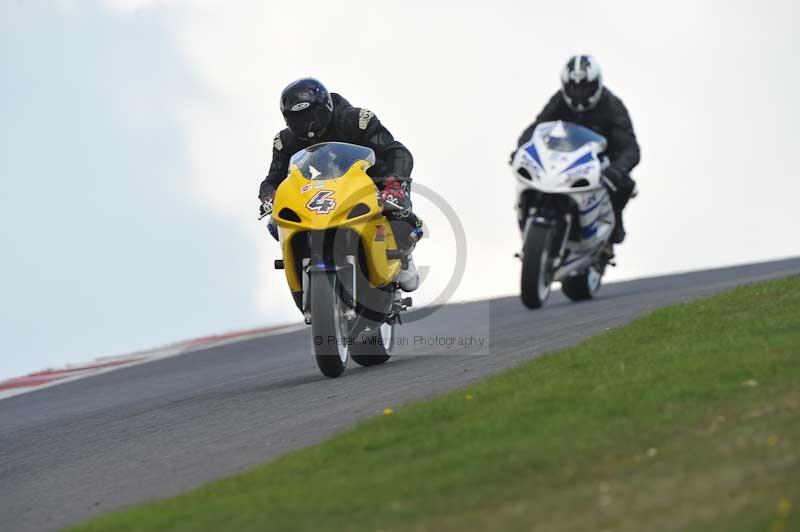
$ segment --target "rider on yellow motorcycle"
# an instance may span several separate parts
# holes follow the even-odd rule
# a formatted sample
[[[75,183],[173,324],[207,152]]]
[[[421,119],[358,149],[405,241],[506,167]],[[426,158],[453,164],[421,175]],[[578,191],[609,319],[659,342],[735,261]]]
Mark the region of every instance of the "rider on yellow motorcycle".
[[[392,206],[392,211],[387,213],[399,246],[407,248],[416,243],[422,235],[422,223],[413,212],[410,198],[411,174],[413,167],[413,157],[404,145],[394,139],[392,135],[380,122],[372,111],[351,106],[347,100],[335,93],[330,93],[317,79],[303,78],[292,83],[285,88],[281,96],[280,105],[287,127],[276,135],[273,142],[273,157],[267,177],[261,184],[259,192],[261,216],[272,213],[274,196],[278,185],[286,179],[292,155],[314,144],[335,141],[359,145],[372,149],[376,157],[376,163],[367,171],[379,188],[382,204]],[[396,281],[404,291],[411,292],[418,287],[420,279],[410,255]],[[277,229],[271,222],[268,227],[272,235],[277,239]]]

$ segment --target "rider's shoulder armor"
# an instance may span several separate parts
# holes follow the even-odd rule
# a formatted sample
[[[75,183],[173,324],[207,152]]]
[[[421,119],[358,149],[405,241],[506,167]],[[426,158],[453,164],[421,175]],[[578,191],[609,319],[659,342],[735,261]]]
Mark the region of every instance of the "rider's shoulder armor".
[[[297,138],[288,128],[286,128],[277,133],[273,141],[273,149],[278,152],[290,156],[304,148]]]
[[[345,101],[337,107],[336,100],[334,100],[334,116],[335,134],[339,136],[343,141],[357,142],[364,138],[365,134],[369,131],[373,130],[378,121],[376,114],[369,109],[354,107]]]

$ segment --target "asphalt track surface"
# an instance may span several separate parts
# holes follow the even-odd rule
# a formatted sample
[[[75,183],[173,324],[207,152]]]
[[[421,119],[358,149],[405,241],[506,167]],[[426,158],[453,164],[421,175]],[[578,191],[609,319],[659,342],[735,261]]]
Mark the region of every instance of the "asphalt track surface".
[[[408,342],[388,364],[363,369],[351,363],[343,376],[333,381],[320,376],[310,352],[311,342],[308,330],[242,341],[91,377],[0,401],[0,531],[54,530],[105,512],[181,492],[292,450],[314,444],[388,407],[436,395],[553,350],[570,345],[657,308],[711,294],[741,284],[800,273],[800,257],[787,260],[632,281],[605,286],[595,301],[574,305],[555,293],[544,309],[527,312],[515,297],[446,306],[426,319],[403,325],[398,334]],[[468,347],[447,344],[470,336],[485,343]]]

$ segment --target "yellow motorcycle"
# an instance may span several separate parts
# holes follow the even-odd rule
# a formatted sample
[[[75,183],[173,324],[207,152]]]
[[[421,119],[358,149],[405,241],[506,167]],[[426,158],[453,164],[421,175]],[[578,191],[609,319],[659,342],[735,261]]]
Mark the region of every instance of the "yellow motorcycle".
[[[345,369],[349,358],[364,366],[380,364],[388,360],[395,345],[395,329],[400,320],[400,313],[411,306],[411,298],[404,298],[395,280],[411,251],[398,248],[389,220],[384,216],[385,206],[379,203],[378,189],[366,170],[376,162],[372,149],[345,143],[331,142],[314,145],[297,153],[291,158],[289,174],[277,189],[274,197],[272,217],[277,226],[283,259],[276,261],[275,268],[284,270],[290,290],[307,323],[311,325],[315,358],[321,372],[330,378],[338,377]]]

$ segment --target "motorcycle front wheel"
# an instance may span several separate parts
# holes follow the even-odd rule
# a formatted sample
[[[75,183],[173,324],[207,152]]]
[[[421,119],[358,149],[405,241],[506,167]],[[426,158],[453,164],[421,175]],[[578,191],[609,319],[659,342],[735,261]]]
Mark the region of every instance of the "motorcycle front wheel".
[[[550,251],[553,229],[536,225],[531,225],[527,232],[523,249],[522,260],[521,287],[521,298],[524,305],[528,308],[535,309],[540,308],[549,297],[551,290],[552,277]]]
[[[315,272],[310,275],[310,305],[314,351],[317,365],[323,375],[332,378],[340,376],[345,370],[349,356],[351,341],[349,334],[349,323],[345,315],[346,305],[341,299],[337,285],[336,274],[331,272]]]

